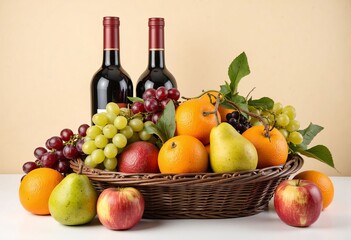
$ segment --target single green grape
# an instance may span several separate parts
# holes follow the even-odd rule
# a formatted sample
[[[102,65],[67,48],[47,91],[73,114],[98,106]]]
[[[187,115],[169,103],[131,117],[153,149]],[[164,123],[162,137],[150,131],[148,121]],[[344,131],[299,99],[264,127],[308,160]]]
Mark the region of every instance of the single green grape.
[[[298,145],[302,143],[303,142],[303,138],[302,134],[296,131],[292,132],[291,132],[288,137],[288,141],[296,145]]]
[[[143,114],[139,113],[136,114],[135,115],[134,113],[133,118],[137,118],[138,119],[143,120],[144,118]]]
[[[279,102],[275,102],[273,106],[273,109],[272,109],[275,114],[279,114],[281,113],[283,109],[283,105]]]
[[[112,139],[112,143],[118,148],[124,148],[127,144],[127,140],[126,136],[121,133],[117,133]]]
[[[87,129],[86,134],[90,139],[95,139],[96,136],[101,134],[102,131],[101,128],[95,125],[94,125],[92,126],[91,126]]]
[[[282,111],[282,113],[286,114],[289,118],[290,120],[295,119],[296,115],[296,111],[294,107],[290,105],[288,105],[284,107]]]
[[[252,117],[254,118],[251,118],[249,122],[253,125],[255,125],[256,122],[259,122],[259,119]]]
[[[104,126],[108,123],[108,119],[106,115],[103,113],[97,113],[95,114],[94,114],[92,118],[92,122],[96,125],[103,127]]]
[[[93,151],[90,156],[91,156],[91,159],[93,163],[98,164],[102,163],[104,161],[105,157],[104,151],[101,149],[97,149]]]
[[[97,149],[97,147],[94,140],[89,140],[91,141],[85,141],[83,145],[82,146],[82,150],[84,153],[89,155],[90,154],[95,150]]]
[[[262,111],[262,110],[252,107],[250,107],[249,110],[250,112],[257,115],[261,115]]]
[[[117,148],[113,143],[110,143],[106,145],[103,152],[105,154],[103,155],[107,157],[105,158],[112,158],[116,157],[117,153],[118,153],[118,149]]]
[[[110,139],[114,137],[115,136],[117,132],[117,128],[113,125],[111,124],[107,124],[103,129],[103,131],[102,129],[104,135],[108,138]]]
[[[87,142],[92,140],[94,139],[89,138],[91,137],[85,136],[84,138],[84,142]]]
[[[102,134],[101,134],[97,136],[96,135],[95,141],[94,139],[96,147],[101,148],[101,149],[105,147],[108,143],[108,140],[106,136]]]
[[[266,111],[261,111],[261,116],[263,117],[267,117],[274,114],[270,113],[272,112]]]
[[[112,171],[113,170],[117,167],[117,158],[113,157],[115,158],[106,158],[103,163],[106,170]]]
[[[300,124],[297,120],[293,119],[292,119],[286,127],[286,128],[289,132],[293,132],[299,130],[300,126]]]
[[[263,111],[261,114],[261,115],[269,125],[273,125],[275,119],[275,115],[268,111]]]
[[[117,116],[114,121],[114,126],[119,130],[123,129],[127,126],[128,122],[127,118],[123,116]]]
[[[274,123],[274,118],[275,118],[273,114],[271,114],[269,115],[265,118],[266,122],[267,120],[269,125],[273,125]]]
[[[108,123],[110,124],[114,124],[114,121],[117,116],[117,115],[112,112],[105,112],[105,115],[108,119]]]
[[[97,165],[97,164],[93,162],[91,156],[89,155],[85,158],[84,163],[85,165],[91,168],[95,168]]]
[[[288,137],[289,133],[286,129],[282,128],[281,128],[279,129],[278,129],[282,134],[286,140]]]
[[[150,126],[155,124],[151,121],[149,120],[145,122],[144,123],[144,127]]]
[[[135,132],[139,132],[143,130],[144,126],[144,125],[143,121],[139,118],[134,118],[130,120],[128,124],[133,130]]]
[[[126,126],[126,127],[120,130],[120,133],[124,135],[126,135],[124,136],[128,139],[132,137],[134,132],[132,128],[130,126]]]
[[[288,116],[285,114],[282,113],[278,115],[276,119],[277,126],[278,125],[282,127],[284,127],[288,125],[290,120]]]
[[[152,135],[147,132],[146,130],[143,130],[138,133],[139,134],[139,138],[144,141],[148,141],[151,137]]]
[[[117,104],[113,102],[109,102],[106,106],[106,112],[108,113],[112,113],[116,115],[116,116],[120,114],[120,109],[118,105],[119,104]]]

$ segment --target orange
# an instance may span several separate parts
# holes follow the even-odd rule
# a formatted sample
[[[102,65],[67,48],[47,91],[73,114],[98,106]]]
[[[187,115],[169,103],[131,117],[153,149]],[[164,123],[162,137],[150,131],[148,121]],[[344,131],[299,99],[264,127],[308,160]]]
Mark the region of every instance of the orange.
[[[161,173],[191,173],[206,172],[208,168],[209,162],[208,158],[208,154],[205,147],[197,138],[187,135],[179,135],[171,138],[164,143],[161,148],[159,152],[158,158],[158,162],[159,168]]]
[[[282,134],[278,129],[274,128],[269,132],[270,137],[269,138],[265,136],[264,126],[259,126],[254,126],[245,131],[242,135],[251,142],[256,148],[258,156],[258,163],[257,168],[263,168],[271,166],[276,166],[284,164],[287,161],[289,148],[285,138]]]
[[[294,176],[294,179],[298,179],[309,180],[316,184],[317,186],[320,190],[322,195],[323,201],[323,209],[327,208],[329,206],[333,199],[334,195],[334,187],[332,182],[330,178],[325,174],[324,173],[313,170],[309,170],[301,172]]]
[[[57,171],[53,169],[47,168],[37,168],[28,173],[22,180],[20,184],[19,191],[19,198],[22,205],[26,210],[34,214],[41,215],[48,215],[49,213],[48,201],[52,191],[60,181],[65,177]]]
[[[201,96],[200,99],[205,100],[213,104],[215,104],[218,93],[214,91],[211,91]],[[226,108],[222,106],[219,106],[218,109],[219,115],[220,113],[221,119],[222,121],[226,121],[226,115],[229,113],[231,113],[236,110],[234,109]]]
[[[176,122],[176,135],[189,135],[194,137],[198,139],[205,145],[209,143],[209,140],[211,129],[219,124],[221,120],[220,114],[216,111],[218,118],[218,124],[217,122],[216,115],[212,112],[215,112],[215,107],[210,102],[199,99],[191,99],[186,101],[179,105],[177,109],[175,114]]]

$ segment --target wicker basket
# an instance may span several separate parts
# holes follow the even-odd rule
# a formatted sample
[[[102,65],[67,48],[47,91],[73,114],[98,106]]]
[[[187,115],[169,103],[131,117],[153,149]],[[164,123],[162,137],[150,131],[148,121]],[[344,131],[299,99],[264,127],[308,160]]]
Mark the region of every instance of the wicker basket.
[[[303,159],[298,155],[290,155],[288,161],[282,166],[271,167],[257,170],[228,173],[175,174],[129,174],[117,172],[112,172],[95,169],[84,166],[83,161],[79,159],[71,161],[71,166],[74,172],[80,172],[88,176],[96,189],[100,192],[105,189],[111,187],[135,187],[141,191],[145,200],[145,209],[143,218],[178,219],[185,218],[229,218],[249,216],[262,212],[267,208],[277,186],[283,180],[288,179],[291,174],[299,170],[303,164]]]

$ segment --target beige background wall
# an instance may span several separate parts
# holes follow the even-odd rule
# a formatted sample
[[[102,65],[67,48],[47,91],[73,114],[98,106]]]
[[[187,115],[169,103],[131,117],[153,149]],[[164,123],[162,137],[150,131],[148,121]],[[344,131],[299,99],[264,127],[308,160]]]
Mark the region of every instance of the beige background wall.
[[[294,1],[224,0],[220,1],[200,0],[157,1],[133,0],[124,1],[62,0],[0,0],[0,120],[0,173],[20,173],[23,162],[34,159],[32,153],[35,147],[43,145],[48,137],[59,134],[60,130],[66,127],[75,129],[82,123],[90,123],[89,85],[92,76],[102,62],[102,17],[108,15],[120,16],[121,22],[121,63],[135,82],[147,65],[147,18],[160,15],[166,19],[166,64],[176,78],[183,96],[194,96],[204,89],[218,89],[220,84],[227,80],[227,68],[233,58],[243,51],[247,53],[252,73],[242,81],[239,90],[245,96],[254,86],[253,98],[269,96],[285,105],[291,104],[296,107],[301,126],[306,127],[311,121],[326,128],[312,144],[325,144],[331,149],[338,172],[312,159],[306,159],[304,169],[316,169],[332,175],[351,175],[350,153],[351,141],[350,119],[351,115],[351,0],[300,0]]]

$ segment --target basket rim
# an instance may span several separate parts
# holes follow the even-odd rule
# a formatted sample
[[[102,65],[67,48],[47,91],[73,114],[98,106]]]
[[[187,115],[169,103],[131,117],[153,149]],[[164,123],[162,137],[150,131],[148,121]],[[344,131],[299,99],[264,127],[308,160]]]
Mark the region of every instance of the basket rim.
[[[82,159],[78,158],[70,161],[70,165],[74,172],[86,175],[92,180],[112,184],[123,186],[145,186],[149,185],[156,186],[161,185],[174,186],[186,184],[199,185],[211,183],[222,184],[232,184],[234,180],[236,184],[244,184],[261,181],[267,181],[279,177],[286,177],[299,170],[303,164],[303,158],[298,154],[290,154],[285,164],[281,165],[246,171],[231,172],[215,173],[211,172],[195,173],[173,174],[163,173],[125,173],[113,171],[108,171],[95,168],[91,168],[85,165]]]

